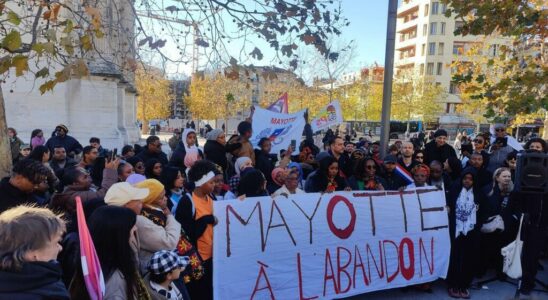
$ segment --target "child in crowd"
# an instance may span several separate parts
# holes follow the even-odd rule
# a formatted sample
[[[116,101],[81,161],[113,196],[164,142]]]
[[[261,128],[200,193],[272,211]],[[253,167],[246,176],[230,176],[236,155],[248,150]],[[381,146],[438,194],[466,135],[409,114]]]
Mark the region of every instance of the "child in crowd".
[[[189,263],[189,258],[185,256],[179,256],[176,252],[164,250],[160,250],[152,255],[148,268],[149,272],[148,276],[145,279],[146,286],[151,296],[152,300],[191,300],[184,284],[180,277],[181,272],[186,268]]]

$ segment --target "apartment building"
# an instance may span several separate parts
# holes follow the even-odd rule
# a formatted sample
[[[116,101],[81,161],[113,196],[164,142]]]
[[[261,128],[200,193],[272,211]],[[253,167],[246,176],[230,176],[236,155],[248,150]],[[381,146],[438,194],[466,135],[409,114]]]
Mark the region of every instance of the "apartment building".
[[[463,117],[458,115],[456,109],[461,101],[459,96],[460,92],[457,85],[452,82],[452,74],[451,63],[457,59],[462,60],[475,59],[467,56],[468,50],[475,46],[485,49],[478,55],[497,55],[497,49],[503,44],[510,45],[510,39],[479,36],[468,36],[454,35],[455,29],[462,25],[462,21],[457,20],[453,17],[445,17],[447,6],[439,0],[402,0],[397,12],[397,21],[394,65],[396,75],[405,71],[417,72],[427,80],[431,80],[442,86],[447,93],[447,97],[440,98],[439,100],[444,112],[439,119],[439,123],[463,123],[467,121]]]

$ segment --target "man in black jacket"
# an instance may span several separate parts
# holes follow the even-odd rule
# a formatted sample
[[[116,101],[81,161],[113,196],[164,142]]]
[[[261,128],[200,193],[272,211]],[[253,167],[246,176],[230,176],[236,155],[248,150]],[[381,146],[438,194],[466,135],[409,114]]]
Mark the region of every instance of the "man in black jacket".
[[[34,189],[41,183],[47,180],[47,176],[49,172],[48,168],[38,161],[27,159],[19,162],[13,167],[13,176],[3,178],[0,182],[0,214],[10,208],[26,203],[34,203],[36,202],[33,196]]]
[[[151,135],[146,140],[146,145],[140,153],[135,156],[139,158],[146,164],[147,161],[154,158],[159,160],[163,166],[167,165],[168,163],[167,155],[162,152],[162,144],[158,136]]]
[[[432,161],[436,160],[442,163],[446,161],[450,157],[457,157],[456,153],[453,147],[452,147],[446,143],[447,139],[447,132],[443,129],[438,129],[434,134],[434,140],[426,144],[425,149],[425,162],[428,166]]]
[[[73,157],[78,154],[82,152],[83,148],[81,144],[73,137],[68,135],[69,130],[66,125],[60,124],[55,129],[54,135],[47,141],[45,146],[49,148],[51,154],[54,152],[54,147],[60,145],[64,147],[69,157]]]

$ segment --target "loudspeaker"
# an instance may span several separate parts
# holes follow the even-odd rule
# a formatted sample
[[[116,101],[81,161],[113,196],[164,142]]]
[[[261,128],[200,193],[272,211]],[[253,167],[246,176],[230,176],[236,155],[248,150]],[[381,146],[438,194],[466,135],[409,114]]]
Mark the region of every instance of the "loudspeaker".
[[[524,192],[548,193],[548,154],[536,152],[522,152],[517,154],[517,162],[515,178],[515,191]]]

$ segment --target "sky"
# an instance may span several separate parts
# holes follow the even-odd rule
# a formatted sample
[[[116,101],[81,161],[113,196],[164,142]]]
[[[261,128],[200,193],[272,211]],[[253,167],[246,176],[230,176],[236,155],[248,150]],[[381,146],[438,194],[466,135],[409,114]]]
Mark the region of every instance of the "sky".
[[[341,29],[342,33],[337,39],[342,45],[353,41],[356,48],[354,53],[354,57],[347,68],[346,72],[356,71],[363,67],[376,63],[380,65],[384,65],[384,55],[386,39],[386,26],[387,18],[388,0],[341,0],[342,13],[349,21],[350,25]],[[264,55],[264,59],[260,61],[248,58],[244,63],[258,65],[276,65],[282,67],[275,58],[274,51],[265,42],[255,38],[255,42],[262,51]],[[168,77],[177,77],[183,73],[189,75],[191,72],[190,64],[184,65],[174,65],[167,64],[165,67]],[[228,57],[232,56],[242,61],[240,54],[243,43],[236,40],[232,40],[230,46]],[[180,51],[176,49],[177,45],[168,39],[165,51],[174,55]],[[230,31],[237,32],[237,28],[230,22],[226,22],[226,28]],[[309,51],[314,51],[312,46],[299,45],[310,49]],[[254,48],[248,48],[242,53],[249,52]],[[161,25],[155,24],[153,28],[158,29]],[[161,31],[159,37],[161,38],[166,32]],[[191,53],[191,49],[186,49],[187,53]]]

